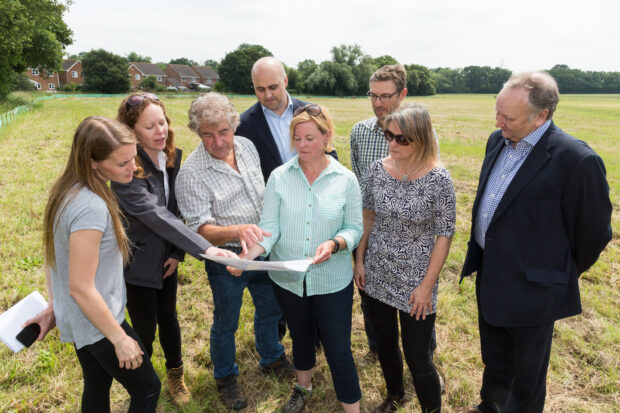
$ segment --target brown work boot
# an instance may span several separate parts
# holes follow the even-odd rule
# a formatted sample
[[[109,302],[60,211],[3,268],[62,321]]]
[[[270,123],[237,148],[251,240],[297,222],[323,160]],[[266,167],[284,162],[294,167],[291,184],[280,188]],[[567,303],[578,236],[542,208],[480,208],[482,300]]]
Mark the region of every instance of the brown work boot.
[[[260,366],[260,370],[262,374],[269,375],[273,375],[279,378],[295,378],[295,369],[291,362],[287,358],[285,354],[281,354],[283,355],[275,361],[267,365]]]
[[[234,373],[221,379],[216,379],[217,388],[219,393],[220,399],[227,409],[236,410],[244,409],[247,405],[247,401],[244,395],[239,389],[237,385],[237,377]]]
[[[404,406],[404,404],[408,402],[406,396],[401,397],[389,395],[388,394],[386,398],[372,413],[387,413],[396,412],[400,408]]]
[[[178,407],[182,407],[186,405],[190,402],[191,395],[184,381],[184,373],[183,364],[180,367],[167,370],[167,383],[168,391],[172,400],[173,404]]]

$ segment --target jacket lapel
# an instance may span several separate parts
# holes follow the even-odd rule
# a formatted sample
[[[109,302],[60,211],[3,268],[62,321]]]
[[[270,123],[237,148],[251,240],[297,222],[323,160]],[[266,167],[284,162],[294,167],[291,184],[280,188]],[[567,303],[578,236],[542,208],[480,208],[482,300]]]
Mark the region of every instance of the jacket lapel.
[[[257,126],[257,130],[260,136],[262,142],[267,150],[271,153],[274,158],[278,160],[279,165],[283,164],[280,154],[276,145],[275,140],[270,130],[269,126],[267,122],[260,103],[256,103],[255,110],[251,113]]]
[[[483,162],[481,169],[478,191],[477,192],[472,211],[474,217],[476,216],[480,200],[483,194],[487,184],[490,173],[500,153],[504,146],[504,140],[500,137],[491,149],[487,153]]]

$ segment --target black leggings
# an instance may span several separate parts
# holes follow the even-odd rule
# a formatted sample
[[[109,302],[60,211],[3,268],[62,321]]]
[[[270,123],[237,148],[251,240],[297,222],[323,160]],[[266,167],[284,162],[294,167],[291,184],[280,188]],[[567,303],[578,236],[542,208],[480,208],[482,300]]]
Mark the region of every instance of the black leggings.
[[[388,394],[393,396],[404,397],[403,372],[403,361],[398,342],[398,318],[400,322],[402,345],[406,361],[412,375],[417,397],[424,413],[439,412],[441,408],[441,393],[439,377],[432,359],[429,347],[435,320],[435,314],[427,315],[425,320],[421,319],[417,321],[407,313],[400,311],[367,295],[368,312],[377,338],[377,347],[379,359],[385,380]]]
[[[97,342],[77,349],[76,353],[82,368],[84,383],[81,411],[85,413],[110,413],[110,388],[114,378],[130,393],[131,400],[128,412],[155,412],[161,388],[161,383],[153,368],[150,359],[145,355],[139,368],[132,370],[119,367],[119,362],[113,345],[106,337]],[[130,337],[140,342],[139,338],[125,320],[121,326]],[[146,351],[141,343],[142,351]]]
[[[161,290],[127,284],[127,308],[133,327],[146,349],[149,358],[153,352],[153,343],[156,331],[159,325],[159,339],[164,355],[167,369],[177,368],[183,365],[181,351],[181,335],[176,308],[177,286],[178,275],[177,270],[163,281],[163,285]]]

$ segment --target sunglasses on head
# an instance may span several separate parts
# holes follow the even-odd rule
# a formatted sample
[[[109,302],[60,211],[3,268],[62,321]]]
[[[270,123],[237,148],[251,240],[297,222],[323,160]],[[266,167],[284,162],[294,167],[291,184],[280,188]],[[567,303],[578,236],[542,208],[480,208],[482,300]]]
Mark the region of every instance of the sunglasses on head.
[[[142,94],[134,95],[128,98],[126,104],[128,110],[130,106],[135,106],[140,104],[146,99],[157,101],[159,100],[158,96],[152,93],[147,92]]]
[[[389,130],[385,130],[384,133],[385,137],[389,143],[390,142],[394,140],[395,140],[397,144],[404,146],[410,145],[410,141],[403,135],[402,134],[396,135],[392,132]]]
[[[317,105],[313,104],[308,104],[304,106],[302,106],[297,108],[293,113],[294,116],[297,116],[302,113],[305,112],[312,116],[319,116],[322,112],[321,108]]]

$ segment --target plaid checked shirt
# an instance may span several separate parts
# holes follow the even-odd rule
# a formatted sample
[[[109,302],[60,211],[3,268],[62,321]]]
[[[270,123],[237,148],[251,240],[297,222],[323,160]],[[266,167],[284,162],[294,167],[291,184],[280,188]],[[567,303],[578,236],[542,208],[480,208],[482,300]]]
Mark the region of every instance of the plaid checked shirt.
[[[252,142],[243,137],[234,136],[234,149],[239,173],[223,161],[213,158],[207,151],[202,142],[198,146],[190,155],[182,166],[177,176],[175,191],[179,208],[190,229],[197,231],[200,226],[207,224],[222,226],[245,224],[258,224],[263,208],[263,195],[265,187],[257,151]],[[222,245],[237,247],[241,246],[237,240]]]
[[[360,184],[362,182],[369,167],[373,162],[388,155],[388,143],[384,136],[384,132],[378,124],[377,116],[356,123],[353,127],[350,135],[351,159],[351,163],[352,169]]]

